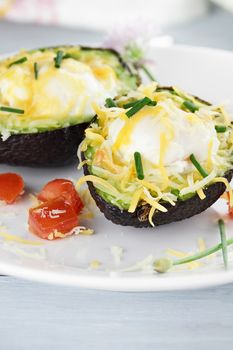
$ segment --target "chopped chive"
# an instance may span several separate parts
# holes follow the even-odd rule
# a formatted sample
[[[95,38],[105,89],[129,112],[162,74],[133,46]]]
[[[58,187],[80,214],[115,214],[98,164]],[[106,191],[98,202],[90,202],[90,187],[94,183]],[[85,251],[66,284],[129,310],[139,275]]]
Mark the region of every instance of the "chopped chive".
[[[133,107],[138,101],[137,99],[136,101],[132,101],[128,103],[123,105],[124,108],[127,109]]]
[[[107,98],[105,102],[105,107],[109,108],[114,107],[116,107],[116,105],[113,99],[109,98]]]
[[[60,68],[64,53],[62,50],[58,50],[55,58],[54,59],[55,63],[55,67],[58,68]]]
[[[173,261],[171,259],[167,258],[161,258],[159,259],[155,261],[154,260],[153,266],[155,271],[160,273],[164,273],[168,271],[173,265]]]
[[[73,58],[73,56],[71,54],[67,53],[63,56],[63,59]]]
[[[233,238],[231,238],[227,240],[226,238],[224,221],[221,218],[218,222],[219,227],[221,235],[221,242],[214,246],[192,255],[179,259],[175,260],[171,260],[166,258],[162,258],[154,262],[154,267],[155,271],[162,272],[166,272],[173,266],[180,265],[192,262],[206,257],[217,252],[218,251],[222,249],[225,269],[226,268],[228,267],[228,262],[227,247],[233,244]]]
[[[157,104],[157,102],[152,100],[150,100],[147,105],[150,106],[156,106]]]
[[[184,107],[189,110],[193,113],[194,113],[200,108],[191,101],[187,100],[185,100],[182,105]]]
[[[193,261],[195,261],[208,256],[218,251],[222,248],[222,244],[220,243],[216,245],[201,252],[184,258],[173,261],[173,265],[179,265],[189,263]],[[230,239],[226,241],[227,246],[233,244],[233,238]]]
[[[23,57],[15,61],[10,63],[8,66],[9,69],[11,66],[23,63],[27,61],[27,57]]]
[[[206,257],[222,249],[222,243],[220,243],[216,245],[203,251],[187,257],[173,261],[173,265],[179,265],[187,263],[198,260],[202,258]],[[226,240],[224,244],[226,248],[228,246],[229,246],[233,244],[233,238]],[[221,221],[220,219],[219,221]]]
[[[176,188],[172,188],[171,191],[171,193],[177,197],[179,197],[180,191],[180,190]]]
[[[221,218],[218,222],[221,238],[222,254],[223,256],[224,266],[227,271],[228,268],[228,255],[227,244],[225,228],[225,224],[223,220]]]
[[[142,180],[144,179],[144,175],[142,163],[141,154],[139,152],[135,152],[134,154],[135,166],[137,174],[138,179]]]
[[[215,125],[215,129],[217,133],[224,133],[227,129],[227,127],[223,125]]]
[[[24,114],[24,110],[21,109],[8,107],[4,106],[0,106],[0,111],[9,112],[11,113]]]
[[[157,104],[156,102],[151,100],[150,98],[146,97],[143,98],[143,99],[136,101],[138,102],[134,104],[132,108],[129,109],[126,113],[127,116],[130,117],[131,117],[145,106],[147,105],[151,105],[155,106]]]
[[[38,78],[38,64],[36,61],[34,64],[34,74],[36,81]]]
[[[138,103],[143,101],[144,100],[143,98],[138,100],[132,101],[122,106],[126,109],[130,108],[134,106]],[[152,100],[148,98],[148,103],[146,103],[146,105],[150,106],[154,106],[158,103],[157,102]]]
[[[202,176],[203,177],[207,177],[208,175],[208,174],[202,167],[195,157],[193,153],[192,155],[191,153],[190,158],[191,161],[198,171]]]

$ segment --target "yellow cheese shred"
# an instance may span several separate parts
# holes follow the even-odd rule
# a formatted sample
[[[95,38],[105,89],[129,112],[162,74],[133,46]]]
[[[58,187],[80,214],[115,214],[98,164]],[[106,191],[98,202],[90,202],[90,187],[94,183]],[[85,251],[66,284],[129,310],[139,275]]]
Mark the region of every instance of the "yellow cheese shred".
[[[89,181],[95,184],[103,186],[107,190],[111,191],[112,194],[118,196],[119,194],[119,192],[110,184],[105,180],[99,177],[92,175],[86,175],[88,176],[84,176],[79,179],[76,184],[76,187],[78,190],[80,186]]]
[[[212,183],[216,183],[221,182],[225,184],[227,191],[228,189],[229,195],[229,201],[230,207],[233,207],[233,196],[232,189],[227,179],[223,177],[217,177],[212,180]]]
[[[134,129],[138,123],[148,116],[148,111],[146,107],[135,114],[134,114],[133,118],[127,118],[125,122],[125,124],[120,131],[112,147],[113,152],[115,152],[119,150],[122,145],[126,145],[130,144],[131,136]],[[151,116],[156,117],[157,117],[158,111],[158,107],[154,107],[150,112]]]
[[[98,117],[99,122],[100,126],[106,125],[105,124],[107,120],[107,116],[105,111],[100,108],[97,104],[93,102],[92,104],[92,108],[93,108],[95,112]]]
[[[105,140],[103,136],[97,133],[92,131],[91,129],[87,129],[85,133],[86,133],[86,137],[88,137],[88,139],[92,141],[96,141],[98,143],[102,144]]]
[[[202,238],[198,238],[198,243],[199,251],[201,252],[205,250],[206,249],[206,245],[204,240]]]
[[[90,262],[90,268],[93,269],[99,269],[101,265],[101,262],[98,260],[94,260]]]
[[[211,139],[208,145],[208,149],[207,160],[207,169],[211,169],[212,163],[211,155],[212,153],[213,143],[213,139]]]
[[[207,197],[206,196],[204,192],[203,189],[198,189],[197,192],[198,195],[201,200],[203,200]]]
[[[142,194],[141,198],[147,202],[149,204],[156,209],[157,209],[162,212],[167,212],[167,209],[163,206],[154,200],[153,200],[149,198],[144,194]]]
[[[32,241],[25,239],[24,239],[19,236],[18,236],[8,233],[4,227],[0,227],[0,237],[1,237],[8,241],[12,241],[28,245],[37,246],[43,245],[45,243],[37,241]]]
[[[128,212],[133,213],[136,209],[141,196],[143,191],[143,188],[138,189],[133,195],[130,203],[130,205],[128,211]]]
[[[149,222],[153,228],[155,226],[153,222],[153,216],[155,212],[156,208],[155,207],[151,207],[149,214],[149,218],[148,216],[149,220]]]
[[[160,137],[160,149],[159,164],[159,168],[163,179],[163,183],[161,187],[161,189],[164,189],[168,187],[168,175],[164,165],[164,158],[165,154],[168,144],[168,140],[165,133],[162,133]]]
[[[88,164],[88,160],[83,160],[85,161],[80,162],[78,165],[77,169],[79,170],[86,164]]]
[[[159,187],[154,184],[151,183],[145,180],[141,180],[137,179],[138,182],[143,186],[152,191],[157,193],[158,196],[162,196],[162,193]]]
[[[151,99],[152,101],[154,98],[156,89],[157,89],[158,84],[157,82],[153,82],[148,85],[144,86],[145,85],[141,85],[138,89],[143,95]]]

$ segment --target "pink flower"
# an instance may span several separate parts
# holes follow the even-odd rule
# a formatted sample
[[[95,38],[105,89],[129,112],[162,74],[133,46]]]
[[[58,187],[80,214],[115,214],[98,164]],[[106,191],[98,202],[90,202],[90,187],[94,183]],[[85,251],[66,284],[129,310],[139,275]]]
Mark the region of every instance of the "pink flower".
[[[140,69],[144,71],[144,72],[150,80],[154,81],[156,80],[151,73],[146,65],[155,63],[147,58],[146,59],[146,54],[149,48],[150,41],[161,34],[160,30],[155,24],[150,21],[143,19],[139,19],[128,23],[124,26],[116,26],[110,32],[103,43],[104,47],[111,48],[119,52],[128,64],[132,64],[130,66],[138,70]]]
[[[160,31],[158,27],[152,22],[141,18],[136,20],[135,20],[128,23],[124,26],[115,26],[110,32],[107,36],[104,42],[104,46],[110,48],[114,49],[120,53],[128,61],[130,61],[135,64],[145,60],[145,54],[148,48],[151,39],[155,37],[160,35]]]

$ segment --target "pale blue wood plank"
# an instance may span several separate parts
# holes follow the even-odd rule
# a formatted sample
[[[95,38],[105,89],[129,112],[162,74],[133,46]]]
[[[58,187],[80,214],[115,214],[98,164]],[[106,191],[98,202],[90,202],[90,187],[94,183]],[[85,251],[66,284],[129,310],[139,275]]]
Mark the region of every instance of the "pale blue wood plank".
[[[38,284],[3,276],[0,280],[0,333],[1,349],[8,350],[15,349],[19,350],[64,349],[95,349],[108,350],[122,349],[133,350],[150,348],[155,349],[193,349],[206,350],[208,346],[212,349],[232,349],[233,339],[232,325],[233,305],[232,301],[233,285],[204,290],[180,292],[138,293],[123,293],[95,291]]]

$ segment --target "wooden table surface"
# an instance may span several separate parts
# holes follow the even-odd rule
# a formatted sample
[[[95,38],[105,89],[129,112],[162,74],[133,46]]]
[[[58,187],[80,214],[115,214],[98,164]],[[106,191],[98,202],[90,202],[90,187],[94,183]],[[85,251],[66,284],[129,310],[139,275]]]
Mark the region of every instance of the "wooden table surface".
[[[157,293],[124,293],[93,291],[74,288],[68,288],[34,283],[3,276],[0,280],[0,350],[7,350],[83,350],[128,349],[126,350],[150,349],[166,350],[176,348],[180,350],[233,349],[233,284],[221,287],[204,290]],[[14,24],[0,22],[0,29],[1,39],[0,52],[10,52],[22,47],[37,47],[72,42],[91,43],[101,39],[102,33],[92,33],[87,31]],[[206,18],[200,19],[190,24],[172,28],[169,32],[178,42],[190,44],[233,49],[233,16],[222,11],[215,10]]]
[[[114,350],[125,349],[129,350],[150,349],[174,349],[176,345],[179,350],[203,350],[232,349],[233,341],[233,285],[203,290],[180,292],[134,293],[103,292],[38,284],[7,277],[2,277],[0,283],[0,349],[5,350],[40,350],[44,349],[69,350],[88,349]]]

